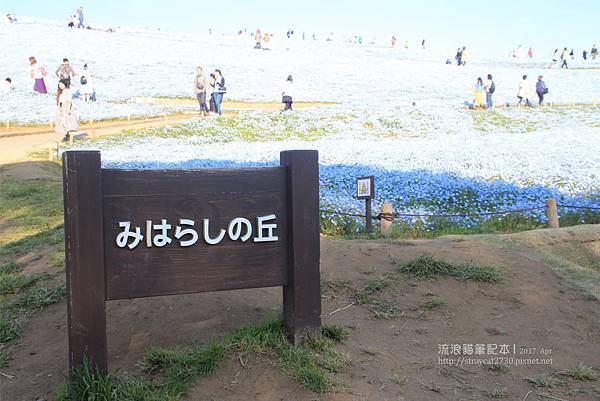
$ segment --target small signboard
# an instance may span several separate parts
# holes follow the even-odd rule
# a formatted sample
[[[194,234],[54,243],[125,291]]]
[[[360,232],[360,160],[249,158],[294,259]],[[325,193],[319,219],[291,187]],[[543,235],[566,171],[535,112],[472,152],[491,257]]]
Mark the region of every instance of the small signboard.
[[[357,199],[374,199],[374,176],[366,176],[362,177],[357,177]]]
[[[249,288],[283,286],[283,312],[287,333],[294,343],[300,342],[306,335],[320,333],[320,312],[318,157],[317,151],[281,151],[279,167],[212,170],[122,170],[101,168],[100,152],[94,151],[68,151],[63,154],[66,265],[68,306],[69,365],[72,370],[88,358],[100,371],[107,371],[106,319],[105,302],[112,300]]]

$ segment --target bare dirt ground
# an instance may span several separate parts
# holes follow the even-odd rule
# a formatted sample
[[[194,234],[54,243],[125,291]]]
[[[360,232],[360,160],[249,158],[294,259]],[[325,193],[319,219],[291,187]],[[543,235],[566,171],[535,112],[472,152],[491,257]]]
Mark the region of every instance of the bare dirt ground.
[[[188,397],[190,401],[219,400],[336,400],[441,400],[551,400],[588,401],[600,399],[599,381],[580,381],[566,376],[566,371],[582,364],[600,368],[600,303],[575,288],[570,282],[558,275],[551,258],[540,257],[560,247],[553,255],[576,265],[600,260],[600,227],[591,225],[506,235],[446,237],[430,240],[400,241],[356,241],[321,239],[321,259],[323,323],[343,326],[350,333],[339,349],[348,355],[350,364],[333,379],[338,383],[334,391],[323,395],[311,393],[281,371],[266,357],[255,357],[243,368],[237,359],[231,359],[211,377],[200,381]],[[277,313],[281,300],[281,289],[272,288],[107,302],[109,362],[112,369],[136,370],[135,364],[150,346],[178,347],[221,336],[245,324],[258,324]],[[62,382],[67,366],[66,308],[65,302],[49,307],[35,316],[25,329],[22,341],[8,367],[0,375],[0,399],[13,401],[50,400]],[[504,273],[503,282],[495,284],[441,278],[419,281],[395,272],[396,262],[408,261],[424,253],[452,262],[474,261],[499,267]],[[439,347],[443,344],[508,344],[513,362],[492,367],[471,365],[449,366],[440,362]],[[376,319],[372,310],[352,303],[344,289],[350,287],[358,288],[386,273],[395,275],[394,283],[380,292],[378,299],[396,307],[400,313],[396,318]],[[552,373],[561,382],[547,388],[534,386],[524,379]],[[429,310],[422,305],[434,295],[445,300],[445,305]],[[534,355],[523,355],[521,349],[536,347]],[[544,359],[549,363],[535,362],[535,358]],[[582,252],[587,255],[584,261],[579,256]],[[542,347],[548,353],[540,356]],[[516,249],[516,242],[525,245]]]

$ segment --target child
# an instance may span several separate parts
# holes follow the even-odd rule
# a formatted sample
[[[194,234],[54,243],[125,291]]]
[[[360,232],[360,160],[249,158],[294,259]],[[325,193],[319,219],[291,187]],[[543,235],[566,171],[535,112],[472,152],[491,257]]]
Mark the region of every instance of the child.
[[[2,83],[0,90],[3,93],[9,93],[14,91],[15,89],[15,87],[12,83],[12,82],[11,78],[6,78]]]

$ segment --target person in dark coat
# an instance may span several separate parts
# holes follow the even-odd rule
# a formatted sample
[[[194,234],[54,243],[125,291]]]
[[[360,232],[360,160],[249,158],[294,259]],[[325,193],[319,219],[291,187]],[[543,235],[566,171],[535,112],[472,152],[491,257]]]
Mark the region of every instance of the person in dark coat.
[[[548,93],[548,89],[544,81],[543,80],[543,76],[539,75],[537,83],[536,81],[536,93],[538,97],[540,107],[543,103],[544,97],[544,95]]]

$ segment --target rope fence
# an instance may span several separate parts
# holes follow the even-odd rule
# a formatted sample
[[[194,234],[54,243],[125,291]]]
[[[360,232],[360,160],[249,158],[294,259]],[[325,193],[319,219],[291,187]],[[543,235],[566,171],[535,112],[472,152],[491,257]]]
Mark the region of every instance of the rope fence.
[[[320,209],[320,213],[325,213],[330,215],[343,216],[365,219],[368,223],[369,219],[381,221],[381,228],[384,235],[390,230],[394,218],[418,218],[425,219],[448,218],[465,218],[497,216],[502,216],[519,213],[544,210],[548,220],[548,226],[551,228],[559,228],[559,223],[558,208],[591,211],[596,211],[600,212],[600,207],[592,206],[583,206],[567,204],[558,204],[555,199],[548,199],[545,206],[496,211],[491,212],[473,213],[453,213],[431,214],[413,213],[391,212],[392,208],[392,204],[386,203],[382,204],[382,211],[376,215],[372,215],[370,211],[362,213],[356,212],[346,212],[327,209]]]
[[[545,206],[541,206],[539,207],[525,208],[501,211],[478,213],[456,214],[423,214],[401,213],[379,213],[370,217],[374,220],[382,220],[382,219],[390,221],[394,218],[406,217],[429,218],[439,218],[462,217],[472,217],[485,216],[502,215],[525,212],[527,211],[544,210],[548,208]],[[349,213],[325,209],[320,209],[320,212],[330,214],[364,218],[366,217],[364,213]],[[600,207],[593,207],[569,205],[564,205],[558,204],[557,207],[587,210],[600,210]]]

